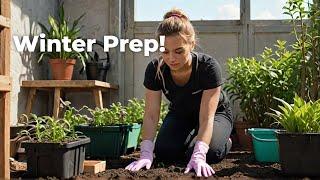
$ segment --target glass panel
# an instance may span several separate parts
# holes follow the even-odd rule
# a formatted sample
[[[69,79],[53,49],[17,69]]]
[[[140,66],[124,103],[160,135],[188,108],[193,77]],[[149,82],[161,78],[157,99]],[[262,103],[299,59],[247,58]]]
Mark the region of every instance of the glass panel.
[[[183,10],[188,15],[191,20],[240,20],[240,0],[173,0],[135,0],[135,21],[161,21],[165,13],[171,9],[175,7]]]
[[[289,15],[286,15],[282,13],[284,12],[283,8],[285,5],[287,1],[288,0],[267,0],[269,1],[263,0],[252,0],[250,1],[251,15],[251,19],[254,20],[267,20],[286,19],[291,19]],[[305,0],[305,7],[308,7],[308,0]],[[311,1],[313,0],[309,0]]]

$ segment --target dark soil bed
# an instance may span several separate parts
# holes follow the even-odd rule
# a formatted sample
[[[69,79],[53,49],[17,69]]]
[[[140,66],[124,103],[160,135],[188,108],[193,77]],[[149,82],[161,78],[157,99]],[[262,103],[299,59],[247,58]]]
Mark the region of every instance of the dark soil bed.
[[[108,160],[106,165],[107,170],[98,174],[94,175],[90,174],[83,174],[73,178],[79,180],[83,180],[88,179],[92,180],[99,179],[158,179],[192,179],[197,178],[194,172],[191,172],[187,174],[183,173],[185,169],[186,163],[165,164],[161,162],[154,162],[152,167],[149,171],[144,169],[137,172],[130,172],[124,169],[125,166],[139,157],[139,153],[134,153],[127,156],[120,157],[122,158],[118,160]],[[258,179],[262,178],[271,179],[308,179],[310,178],[296,177],[286,177],[281,174],[281,169],[280,164],[276,163],[262,163],[256,162],[252,153],[241,151],[232,151],[223,161],[217,164],[212,165],[216,173],[214,176],[207,178],[208,179]],[[12,177],[23,177],[20,171],[19,175],[13,172]],[[54,178],[46,177],[49,179],[56,179]],[[198,179],[204,179],[203,177]]]
[[[155,162],[153,166],[149,171],[144,169],[137,172],[130,172],[124,169],[124,167],[137,158],[139,154],[135,154],[128,156],[124,157],[120,160],[107,161],[107,171],[94,175],[85,174],[80,176],[76,177],[77,180],[90,179],[193,179],[197,177],[194,172],[186,174],[183,173],[185,169],[186,164],[166,164],[158,162]],[[237,179],[240,178],[244,179],[257,178],[280,179],[288,178],[281,175],[280,165],[276,163],[259,163],[255,161],[252,153],[238,151],[234,151],[229,154],[223,161],[217,164],[212,164],[214,171],[215,169],[216,174],[208,179],[226,178],[227,179],[233,178]]]

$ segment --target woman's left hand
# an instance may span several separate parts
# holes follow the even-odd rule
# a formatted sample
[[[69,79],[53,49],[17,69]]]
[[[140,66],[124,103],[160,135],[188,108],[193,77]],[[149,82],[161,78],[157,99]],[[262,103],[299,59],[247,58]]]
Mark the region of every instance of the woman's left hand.
[[[191,169],[194,169],[196,173],[199,177],[203,175],[206,177],[212,176],[215,172],[212,168],[211,166],[206,163],[206,153],[208,152],[209,146],[205,143],[201,141],[197,141],[195,145],[193,153],[190,160],[184,173],[188,173]]]

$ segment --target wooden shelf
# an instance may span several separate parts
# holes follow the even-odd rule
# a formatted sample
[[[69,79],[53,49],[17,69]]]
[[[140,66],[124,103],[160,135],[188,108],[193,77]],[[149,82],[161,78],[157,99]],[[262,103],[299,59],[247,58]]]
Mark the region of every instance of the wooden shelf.
[[[118,89],[119,87],[120,86],[116,85],[105,82],[94,80],[29,80],[27,81],[22,81],[22,86],[20,87],[42,88],[90,88],[94,87],[99,88],[99,87],[104,88],[114,89]]]
[[[11,91],[11,79],[7,76],[0,75],[0,91],[5,92]]]
[[[32,111],[32,105],[37,93],[36,92],[40,90],[44,90],[50,93],[54,92],[53,115],[57,119],[59,116],[60,108],[60,104],[61,94],[66,94],[64,93],[69,92],[82,91],[91,92],[94,98],[95,103],[97,108],[103,108],[103,103],[102,92],[107,92],[110,90],[117,90],[120,86],[105,82],[94,80],[30,80],[26,81],[22,81],[21,88],[29,88],[29,93],[26,108],[26,114],[30,114]]]
[[[10,19],[5,17],[1,15],[0,16],[0,28],[10,28]]]

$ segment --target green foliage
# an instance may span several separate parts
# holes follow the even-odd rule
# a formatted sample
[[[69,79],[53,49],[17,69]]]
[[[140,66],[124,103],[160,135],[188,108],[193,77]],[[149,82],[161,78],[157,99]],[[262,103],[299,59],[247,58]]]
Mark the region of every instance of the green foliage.
[[[310,100],[314,101],[320,98],[320,90],[319,77],[320,71],[319,67],[320,63],[320,1],[318,0],[308,1],[311,3],[307,3],[302,0],[288,0],[283,8],[285,14],[289,15],[291,19],[290,21],[293,26],[293,32],[296,38],[296,43],[292,46],[300,56],[296,57],[300,60],[300,65],[297,71],[299,71],[301,79],[299,87],[299,93],[300,97],[306,101]],[[309,20],[305,20],[306,17]]]
[[[294,99],[294,103],[290,104],[285,101],[281,99],[275,98],[277,100],[281,102],[283,106],[279,106],[282,112],[272,109],[273,113],[268,113],[266,114],[272,117],[285,128],[288,132],[297,133],[320,133],[320,99],[315,102],[309,101],[311,102],[305,102],[303,99],[296,95]]]
[[[254,58],[248,58],[238,57],[229,59],[227,63],[227,70],[229,74],[228,82],[225,85],[225,90],[230,94],[233,101],[238,100],[240,101],[240,107],[244,115],[245,120],[254,124],[257,124],[261,127],[269,127],[273,120],[271,117],[264,115],[270,107],[276,109],[279,103],[272,98],[275,97],[281,98],[289,102],[293,99],[295,92],[297,88],[298,76],[295,70],[298,68],[298,63],[293,53],[287,50],[285,46],[287,42],[281,41],[277,41],[276,50],[272,51],[270,48],[266,48],[262,54],[260,54],[258,59]]]
[[[139,100],[137,98],[133,98],[133,99],[128,100],[128,103],[126,107],[125,108],[127,115],[126,113],[126,118],[125,122],[129,123],[142,123],[144,114],[145,105],[145,101],[143,99]]]
[[[113,125],[126,124],[125,119],[126,113],[125,109],[121,104],[120,102],[116,102],[118,103],[114,103],[109,107],[111,108],[105,108],[101,109],[97,108],[93,110],[94,109],[88,109],[91,114],[93,119],[92,118],[91,124],[94,126],[108,126]]]
[[[145,105],[145,101],[142,99],[133,98],[133,99],[128,100],[128,104],[125,106],[120,103],[121,102],[112,103],[110,107],[101,109],[99,108],[92,109],[84,105],[80,110],[75,109],[75,108],[70,106],[70,102],[63,102],[62,104],[66,109],[64,117],[70,124],[73,128],[76,125],[85,124],[89,124],[95,126],[106,126],[124,124],[142,123],[144,114]],[[164,118],[168,111],[167,103],[162,102],[161,105],[160,117],[159,126],[161,125]],[[85,110],[90,113],[90,117],[81,113]]]
[[[82,28],[78,27],[79,21],[83,18],[84,14],[79,17],[79,18],[72,22],[72,24],[65,19],[65,16],[63,4],[59,7],[58,18],[59,19],[56,19],[50,15],[48,16],[49,29],[44,25],[40,23],[39,24],[42,29],[46,35],[46,39],[57,39],[61,42],[64,37],[67,37],[71,40],[71,44],[75,39],[78,39],[80,35],[80,31],[81,29]],[[77,52],[75,51],[67,52],[62,48],[61,47],[61,52],[55,52],[57,51],[49,52],[40,52],[40,53],[38,60],[39,63],[42,60],[44,56],[46,56],[52,59],[58,58],[67,60],[68,59],[80,59],[83,66],[84,68],[85,66],[85,62],[88,58],[88,54],[84,51],[85,52]],[[55,50],[54,47],[53,50]]]
[[[66,107],[66,109],[63,118],[64,119],[68,122],[69,122],[70,128],[72,132],[72,134],[76,134],[75,129],[74,127],[81,124],[86,124],[89,118],[85,115],[80,114],[80,113],[82,110],[87,108],[87,106],[83,106],[82,108],[78,110],[75,108],[70,106],[70,102],[63,102]]]
[[[20,132],[20,135],[29,137],[30,140],[34,142],[45,142],[60,143],[72,141],[78,139],[78,132],[75,132],[74,129],[69,121],[65,119],[55,119],[51,117],[47,116],[43,116],[39,117],[34,114],[30,114],[31,118],[30,119],[26,116],[28,120],[27,125],[27,126],[32,127],[28,130],[24,130]]]
[[[92,125],[97,126],[105,126],[112,125],[123,124],[142,123],[144,114],[145,105],[145,101],[142,99],[140,100],[136,98],[135,98],[128,100],[128,104],[125,106],[120,103],[121,102],[114,103],[108,108],[98,109],[100,108],[92,109],[88,108],[89,111],[92,116],[92,119],[88,121],[90,121]],[[162,120],[167,113],[167,106],[166,104],[162,102],[161,105],[160,118],[159,125],[161,125],[162,121]]]

